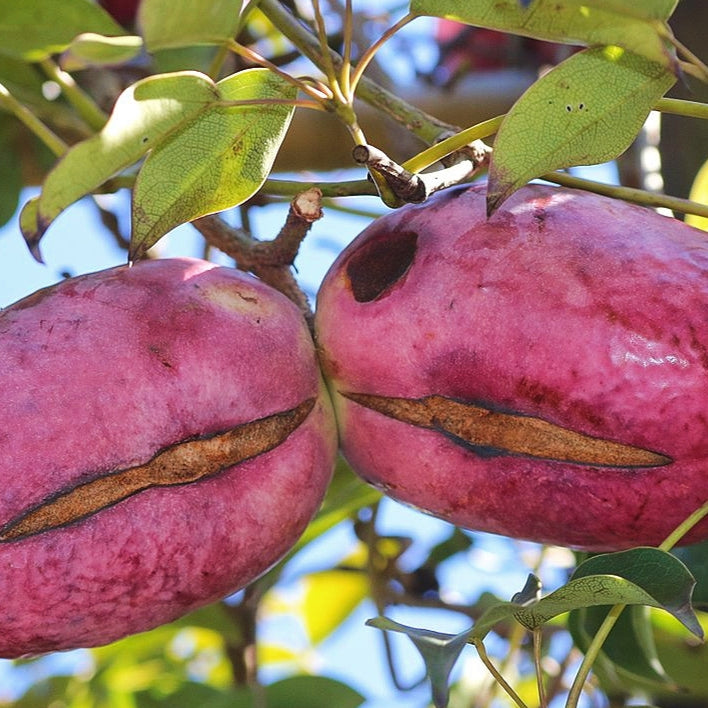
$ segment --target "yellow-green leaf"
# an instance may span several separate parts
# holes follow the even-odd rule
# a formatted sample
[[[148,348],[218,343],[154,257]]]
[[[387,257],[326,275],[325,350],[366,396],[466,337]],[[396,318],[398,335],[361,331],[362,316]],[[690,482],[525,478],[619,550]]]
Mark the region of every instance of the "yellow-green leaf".
[[[242,0],[143,0],[139,9],[139,18],[148,51],[201,44],[218,44],[233,36],[238,22]]]
[[[126,32],[102,8],[89,0],[0,0],[0,53],[32,61],[40,61],[55,53],[63,51],[79,33],[94,32],[106,35],[121,35]]]
[[[260,188],[267,177],[290,121],[294,107],[286,103],[295,99],[296,89],[283,79],[265,69],[249,69],[228,77],[216,85],[221,101],[209,106],[156,147],[147,158],[138,176],[135,187],[132,214],[133,230],[130,251],[130,259],[139,259],[162,236],[176,226],[202,216],[236,206],[250,197]],[[237,105],[241,101],[255,102],[248,105]],[[285,103],[267,104],[274,99]]]
[[[129,35],[116,37],[110,37],[94,33],[84,33],[79,35],[74,39],[61,58],[61,67],[67,71],[75,71],[91,66],[99,66],[119,64],[130,60],[139,54],[142,48],[142,39],[138,36]]]
[[[312,644],[317,644],[327,637],[343,622],[368,594],[369,584],[365,571],[334,569],[310,574],[304,579],[305,591],[302,610],[305,629]]]
[[[27,218],[21,225],[25,238],[32,238],[35,246],[52,221],[69,205],[91,192],[117,173],[136,162],[178,126],[219,98],[214,84],[207,76],[194,72],[182,72],[174,74],[153,76],[143,80],[126,89],[118,99],[109,120],[100,133],[74,146],[56,165],[47,176],[40,197],[34,234],[29,229],[31,222]]]
[[[675,55],[664,39],[671,34],[666,22],[679,0],[651,0],[639,2],[632,0],[533,0],[527,8],[516,0],[411,0],[411,10],[416,13],[451,18],[468,24],[550,41],[590,46],[599,45],[618,45],[673,69],[676,61]]]
[[[704,204],[708,204],[708,161],[706,161],[699,170],[695,178],[691,188],[689,198],[693,201]],[[708,231],[708,218],[691,214],[686,215],[686,223],[692,226]]]
[[[302,651],[281,645],[259,642],[257,646],[258,658],[258,665],[264,665],[286,663],[301,665],[303,656]]]
[[[661,65],[617,47],[598,47],[585,50],[570,57],[535,82],[515,104],[505,118],[495,139],[489,174],[488,209],[490,213],[517,189],[531,180],[556,169],[579,165],[598,164],[615,158],[628,148],[637,135],[653,105],[675,83],[675,77]]]

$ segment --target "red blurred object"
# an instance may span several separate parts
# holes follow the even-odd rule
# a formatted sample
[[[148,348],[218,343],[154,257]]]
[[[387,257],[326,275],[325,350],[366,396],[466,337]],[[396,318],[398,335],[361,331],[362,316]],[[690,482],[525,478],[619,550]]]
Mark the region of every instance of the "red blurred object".
[[[99,0],[99,4],[118,22],[125,27],[132,27],[135,22],[138,7],[141,0]]]
[[[440,60],[432,75],[436,84],[447,85],[452,83],[463,75],[472,71],[517,68],[538,70],[544,66],[557,64],[575,51],[574,47],[509,34],[490,29],[474,27],[450,20],[440,20],[437,25],[435,35],[440,51]]]

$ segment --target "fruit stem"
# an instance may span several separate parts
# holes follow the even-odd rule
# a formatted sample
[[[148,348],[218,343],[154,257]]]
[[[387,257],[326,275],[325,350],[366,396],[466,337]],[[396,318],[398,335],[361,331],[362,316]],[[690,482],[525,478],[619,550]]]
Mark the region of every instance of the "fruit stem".
[[[619,604],[612,607],[595,634],[592,641],[588,647],[569,691],[565,706],[565,708],[577,708],[578,702],[584,686],[592,667],[599,654],[603,644],[622,612],[626,606],[625,604]]]
[[[37,117],[23,104],[15,98],[5,86],[0,83],[0,106],[4,107],[23,123],[29,130],[45,144],[56,157],[61,157],[68,151],[68,145]]]
[[[655,105],[655,110],[666,113],[708,120],[708,104],[700,102],[671,98],[661,98]]]
[[[503,114],[482,122],[458,132],[444,139],[411,158],[402,164],[405,169],[413,173],[417,173],[454,152],[492,135],[496,133],[506,114]],[[482,142],[484,153],[489,150]]]
[[[708,501],[707,501],[682,522],[658,547],[660,550],[669,551],[698,523],[705,517],[708,516]]]
[[[619,604],[612,607],[595,634],[587,650],[572,684],[566,704],[566,708],[576,708],[583,686],[598,655],[604,642],[626,606],[625,604]],[[686,533],[705,517],[708,516],[708,501],[682,522],[657,548],[668,553],[683,537]]]
[[[338,182],[300,182],[292,180],[274,179],[267,179],[260,191],[269,195],[291,197],[306,189],[313,187],[319,188],[324,197],[331,198],[354,196],[375,196],[377,191],[373,183],[367,179]]]
[[[383,45],[387,41],[397,32],[419,16],[414,13],[410,12],[403,17],[384,32],[362,55],[350,77],[349,84],[349,98],[353,101],[354,94],[364,72],[373,59],[376,53]]]
[[[528,708],[524,702],[496,668],[488,656],[482,640],[478,639],[474,639],[472,643],[477,650],[480,659],[484,665],[498,683],[519,708]]]
[[[358,83],[356,93],[359,98],[381,111],[405,127],[425,143],[432,144],[442,135],[455,131],[456,127],[437,119],[413,106],[385,89],[368,77],[362,76]],[[259,8],[276,28],[299,49],[301,53],[322,70],[326,60],[321,55],[320,43],[316,37],[276,0],[261,0]],[[340,55],[328,48],[327,53],[336,70],[342,66],[343,59]]]
[[[573,176],[563,172],[555,172],[541,176],[546,181],[565,186],[584,190],[655,208],[663,207],[678,212],[708,217],[708,205],[686,199],[647,191],[635,188],[604,184],[590,180]]]

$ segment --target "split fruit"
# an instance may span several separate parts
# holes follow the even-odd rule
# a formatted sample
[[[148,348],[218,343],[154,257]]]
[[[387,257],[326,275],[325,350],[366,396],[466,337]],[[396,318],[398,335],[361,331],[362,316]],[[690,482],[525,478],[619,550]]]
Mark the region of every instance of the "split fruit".
[[[161,624],[243,587],[279,560],[293,545],[317,509],[330,479],[336,452],[336,434],[329,400],[320,376],[311,336],[298,309],[286,298],[254,278],[195,259],[168,259],[146,262],[71,279],[26,298],[0,313],[0,459],[0,656],[8,657],[103,644]]]
[[[323,282],[318,298],[316,332],[323,370],[333,396],[344,455],[359,474],[394,498],[466,528],[584,549],[607,550],[661,542],[677,525],[708,500],[708,242],[704,233],[641,207],[579,191],[534,185],[523,188],[487,221],[483,187],[447,189],[423,205],[405,207],[374,222],[340,255]],[[702,522],[684,540],[688,542],[708,537],[708,523]]]

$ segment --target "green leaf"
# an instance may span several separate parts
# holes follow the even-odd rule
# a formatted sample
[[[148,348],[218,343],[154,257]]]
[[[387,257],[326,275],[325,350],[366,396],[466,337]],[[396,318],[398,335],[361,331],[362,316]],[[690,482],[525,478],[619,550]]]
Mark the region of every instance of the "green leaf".
[[[669,615],[653,611],[652,616],[656,646],[661,663],[674,682],[680,686],[681,697],[686,699],[686,703],[698,707],[708,705],[708,647],[707,643],[698,643],[695,639],[686,636],[685,629]],[[708,631],[708,614],[700,613],[699,617],[704,628]]]
[[[40,103],[47,104],[42,95],[42,86],[46,78],[32,65],[24,61],[0,54],[0,81],[17,100],[24,104],[30,104],[34,106]]]
[[[537,600],[532,599],[537,584],[528,582],[523,591],[514,596],[526,602],[498,602],[490,605],[474,625],[470,638],[483,639],[497,623],[513,617],[529,629],[533,629],[561,614],[582,608],[620,604],[653,606],[664,609],[677,619],[696,636],[702,637],[702,629],[691,606],[690,600],[695,581],[683,563],[672,555],[655,548],[639,548],[621,552],[594,556],[577,567],[570,581],[553,592]]]
[[[26,244],[31,254],[38,262],[42,263],[43,261],[39,247],[41,236],[37,227],[39,203],[39,197],[31,197],[23,206],[20,212],[19,221],[19,225]]]
[[[448,705],[449,695],[449,676],[462,650],[467,643],[470,636],[470,629],[455,635],[436,632],[430,630],[410,627],[396,622],[385,617],[379,617],[367,620],[366,625],[386,631],[392,631],[405,634],[413,643],[420,653],[425,664],[427,675],[431,683],[433,702],[436,708],[444,708]]]
[[[100,66],[120,64],[130,60],[139,54],[142,48],[142,39],[138,36],[130,36],[110,37],[94,33],[82,33],[75,38],[61,57],[61,65],[64,70],[69,71],[79,70],[91,66]]]
[[[139,8],[139,21],[149,51],[200,44],[218,44],[232,37],[236,29],[243,0],[143,0]]]
[[[367,574],[363,571],[339,569],[332,569],[310,574],[303,579],[304,586],[303,619],[308,637],[312,644],[318,644],[332,633],[368,595],[370,587]]]
[[[22,174],[21,155],[17,145],[18,134],[17,123],[11,116],[0,113],[0,175],[2,175],[2,189],[0,189],[0,227],[8,222],[12,217],[17,209],[22,185]]]
[[[697,637],[702,638],[704,633],[691,604],[691,597],[696,581],[684,563],[672,554],[652,547],[641,547],[613,553],[600,554],[592,557],[580,564],[573,573],[571,582],[600,574],[616,575],[627,580],[652,596],[652,602],[641,603],[649,606],[660,607],[672,615]],[[615,601],[607,604],[619,604]]]
[[[648,2],[633,0],[598,0],[592,3],[585,0],[534,0],[528,8],[522,8],[516,0],[411,0],[411,10],[416,13],[450,18],[472,25],[550,41],[588,46],[617,45],[675,71],[676,57],[663,40],[670,32],[666,22],[673,12],[678,0],[652,0]]]
[[[694,607],[705,611],[708,610],[708,540],[703,542],[674,549],[672,553],[685,564],[697,582],[692,597],[692,603]]]
[[[219,98],[214,83],[206,76],[193,71],[174,74],[153,76],[138,82],[127,89],[119,96],[109,120],[100,133],[73,146],[47,176],[40,196],[37,220],[34,225],[28,217],[20,224],[25,238],[37,248],[43,234],[56,217],[69,205],[91,192],[117,173],[136,162],[176,128]]]
[[[351,687],[339,681],[323,676],[293,676],[274,683],[265,688],[266,703],[269,708],[356,708],[364,703],[365,699],[360,693]]]
[[[449,536],[431,548],[424,565],[434,568],[441,563],[456,554],[468,551],[474,542],[473,537],[463,532],[460,528],[455,526],[452,529]]]
[[[43,60],[66,49],[76,36],[85,32],[93,32],[105,35],[123,35],[125,31],[102,8],[87,0],[0,0],[0,53],[34,62]]]
[[[167,232],[178,225],[205,215],[233,207],[243,202],[256,193],[267,177],[290,121],[294,108],[290,105],[227,105],[231,101],[280,99],[294,100],[297,90],[285,80],[265,69],[249,69],[237,73],[219,82],[216,86],[223,103],[215,102],[155,148],[145,161],[135,184],[132,214],[133,230],[129,258],[138,259]]]
[[[613,159],[627,149],[637,135],[653,105],[675,82],[674,76],[660,65],[617,47],[604,47],[585,50],[570,57],[543,76],[526,91],[507,114],[496,137],[490,166],[487,205],[490,214],[516,190],[532,179],[557,169],[578,165],[598,164]]]
[[[624,609],[603,644],[602,653],[611,666],[612,670],[622,682],[641,682],[645,685],[654,684],[667,687],[674,682],[664,669],[658,657],[651,624],[649,608],[641,606],[632,606]],[[602,607],[580,609],[574,621],[582,624],[584,630],[581,636],[586,638],[575,642],[584,652],[587,648],[589,640],[595,635],[608,613],[608,608]],[[578,636],[576,628],[574,637]]]

